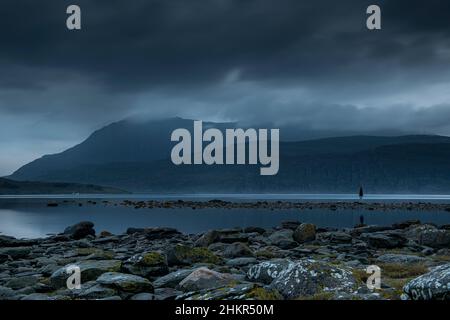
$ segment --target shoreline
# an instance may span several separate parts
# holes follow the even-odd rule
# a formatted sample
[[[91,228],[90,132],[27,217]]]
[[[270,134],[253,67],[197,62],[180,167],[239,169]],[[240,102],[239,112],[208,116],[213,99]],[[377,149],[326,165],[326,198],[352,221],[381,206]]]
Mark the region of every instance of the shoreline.
[[[358,201],[331,201],[327,202],[319,201],[283,201],[279,200],[267,201],[226,201],[217,199],[200,201],[184,200],[126,200],[118,201],[105,199],[96,201],[87,199],[84,203],[94,205],[101,204],[106,206],[111,205],[118,206],[133,207],[136,209],[151,209],[155,208],[176,209],[187,208],[194,209],[208,209],[212,208],[225,209],[248,209],[289,210],[293,209],[302,210],[328,209],[333,211],[342,210],[393,211],[399,210],[418,211],[439,211],[450,212],[450,200],[446,203],[436,203],[420,201],[416,202],[407,201],[403,202],[382,202],[378,201],[374,202]],[[65,200],[59,202],[65,203],[83,204],[83,201],[71,200]],[[50,201],[47,206],[58,206],[59,201]]]

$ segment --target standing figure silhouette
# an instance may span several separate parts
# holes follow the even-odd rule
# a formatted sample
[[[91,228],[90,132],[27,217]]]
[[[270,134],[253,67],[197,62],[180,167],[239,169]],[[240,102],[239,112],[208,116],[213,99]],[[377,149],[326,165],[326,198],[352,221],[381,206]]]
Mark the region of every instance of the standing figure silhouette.
[[[359,190],[359,198],[362,200],[364,196],[364,192],[362,186],[361,186]]]

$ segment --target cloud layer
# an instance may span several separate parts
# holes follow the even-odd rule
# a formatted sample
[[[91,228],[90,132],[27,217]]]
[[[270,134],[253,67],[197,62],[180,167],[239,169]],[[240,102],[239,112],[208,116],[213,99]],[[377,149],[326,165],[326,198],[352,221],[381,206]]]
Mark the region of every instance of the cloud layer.
[[[122,1],[79,0],[75,2],[82,8],[82,31],[68,31],[65,26],[66,7],[74,1],[28,0],[4,0],[2,4],[0,23],[0,149],[0,175],[8,173],[27,161],[46,153],[59,151],[84,138],[93,130],[105,124],[131,115],[142,114],[152,117],[181,116],[214,120],[236,120],[253,123],[273,123],[309,130],[340,132],[366,132],[389,131],[449,134],[450,82],[450,2],[435,0],[376,0],[382,9],[382,31],[369,32],[365,27],[366,9],[374,1],[358,0],[337,1],[329,0],[304,1],[300,0],[144,0]]]

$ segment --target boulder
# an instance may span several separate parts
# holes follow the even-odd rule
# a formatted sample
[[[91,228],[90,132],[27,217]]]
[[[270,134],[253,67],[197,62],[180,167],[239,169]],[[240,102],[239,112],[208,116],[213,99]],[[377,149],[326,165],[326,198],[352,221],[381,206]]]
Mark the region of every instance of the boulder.
[[[298,226],[295,230],[293,234],[293,238],[296,242],[301,244],[307,242],[315,240],[316,236],[316,229],[315,225],[307,223],[302,223],[302,224]]]
[[[55,271],[50,277],[50,281],[51,285],[55,288],[61,288],[66,287],[66,283],[71,274],[67,272],[68,268],[71,266],[79,266],[81,273],[81,283],[94,280],[102,274],[108,272],[115,272],[120,271],[122,264],[121,260],[86,260],[74,264],[70,264]]]
[[[209,250],[206,248],[202,248],[192,247],[180,244],[169,248],[166,253],[167,257],[168,264],[171,266],[176,265],[191,265],[197,263],[206,263],[217,264],[221,262],[221,259]]]
[[[434,229],[429,229],[422,232],[421,232],[418,239],[418,243],[424,246],[426,246],[434,248],[446,248],[450,247],[450,231],[446,230]]]
[[[149,280],[139,276],[129,274],[125,274],[116,272],[109,272],[101,275],[97,280],[98,283],[104,286],[116,289],[122,291],[131,293],[148,292],[152,293],[154,289],[152,284]]]
[[[404,234],[407,239],[419,242],[419,239],[422,233],[431,230],[437,230],[437,228],[433,225],[427,224],[423,224],[421,225],[413,225],[405,230]]]
[[[204,267],[202,267],[195,270],[183,280],[179,284],[179,288],[185,292],[194,291],[199,291],[204,289],[208,289],[220,287],[227,285],[233,282],[234,280],[230,275],[217,272]]]
[[[212,244],[220,240],[220,234],[218,231],[214,230],[211,230],[205,233],[198,239],[197,240],[194,245],[197,247],[207,247]]]
[[[236,242],[236,243],[231,244],[226,247],[223,253],[224,256],[228,258],[247,257],[251,257],[254,255],[251,249],[246,245],[240,242]]]
[[[270,284],[273,280],[279,276],[280,272],[286,269],[293,262],[285,259],[275,259],[270,261],[265,261],[253,266],[248,270],[247,274],[247,278],[251,281],[266,284]]]
[[[351,293],[356,285],[356,282],[350,269],[323,262],[310,259],[303,259],[289,264],[284,270],[280,271],[271,284],[270,287],[277,290],[287,299],[291,299],[299,297],[309,297],[325,293],[335,294],[342,293]]]
[[[402,247],[407,243],[407,239],[398,233],[390,232],[377,232],[375,233],[366,233],[362,234],[360,238],[364,241],[368,243],[371,247],[378,248],[386,248],[386,249]]]
[[[95,236],[95,230],[93,229],[94,225],[93,223],[88,221],[84,221],[68,227],[64,230],[63,235],[69,236],[70,238],[75,239],[77,240],[82,239],[88,236]]]
[[[143,254],[135,255],[128,259],[123,265],[123,269],[132,274],[144,277],[151,277],[164,275],[169,272],[167,260],[166,256],[158,252],[148,252]]]
[[[403,290],[407,298],[415,300],[450,300],[450,264],[446,264],[435,268],[432,271],[412,280],[404,286]]]
[[[295,248],[299,244],[293,240],[293,231],[289,229],[282,229],[271,234],[268,238],[269,243],[282,249],[290,249]]]

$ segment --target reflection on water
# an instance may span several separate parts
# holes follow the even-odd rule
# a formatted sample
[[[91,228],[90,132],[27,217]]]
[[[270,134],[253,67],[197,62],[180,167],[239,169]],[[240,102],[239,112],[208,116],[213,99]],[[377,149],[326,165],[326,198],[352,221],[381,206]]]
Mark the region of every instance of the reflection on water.
[[[94,221],[97,231],[107,230],[114,233],[122,233],[129,227],[154,227],[159,226],[174,227],[181,231],[189,233],[196,233],[212,229],[253,226],[268,228],[279,225],[282,220],[295,220],[313,223],[321,227],[335,227],[339,228],[352,227],[359,222],[359,217],[363,214],[366,224],[389,225],[393,223],[411,219],[418,219],[424,222],[432,222],[438,224],[450,224],[450,213],[433,211],[394,211],[384,212],[353,210],[332,211],[327,209],[299,210],[292,209],[288,210],[248,209],[208,209],[194,210],[186,208],[178,209],[136,209],[113,204],[121,201],[113,201],[106,205],[99,200],[96,205],[88,204],[86,200],[79,200],[72,203],[64,203],[59,200],[59,207],[48,207],[46,198],[35,197],[26,199],[0,199],[0,233],[21,238],[32,238],[41,237],[47,234],[61,232],[69,225],[85,220]],[[217,195],[207,198],[221,198]],[[80,208],[78,202],[84,203]]]

